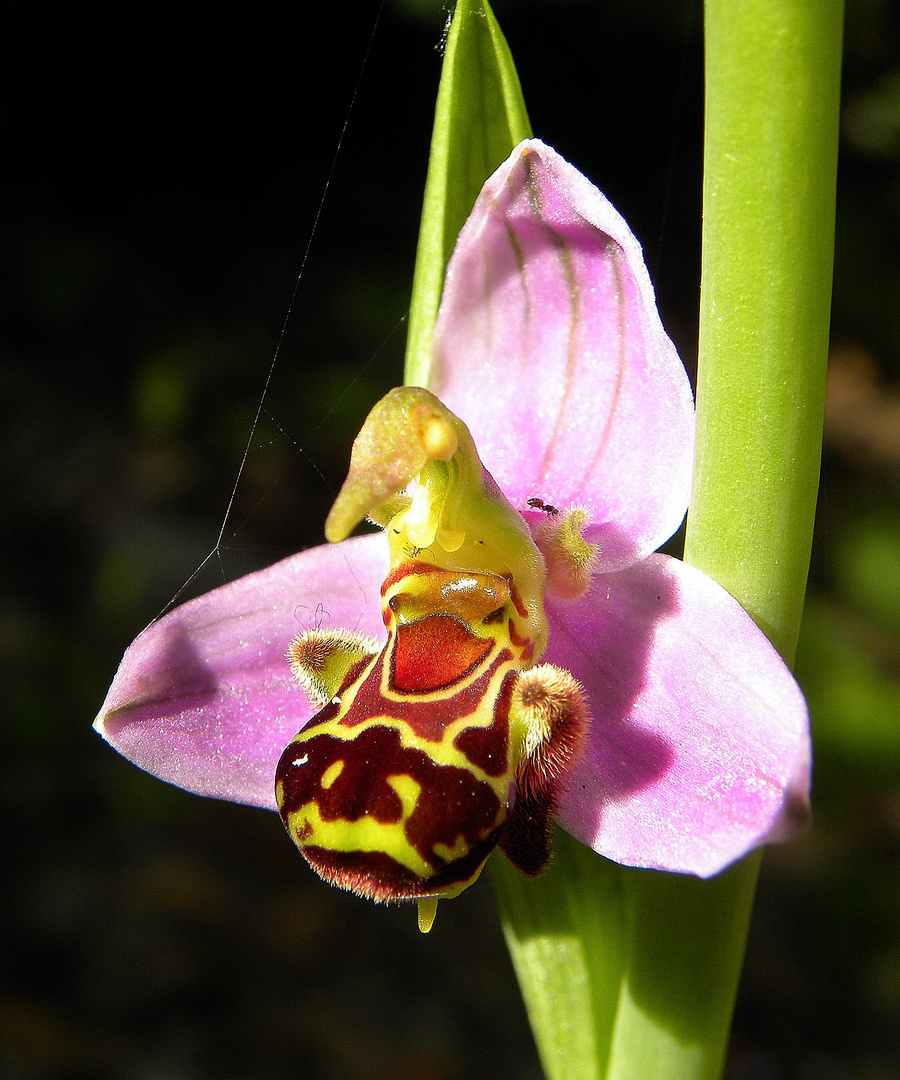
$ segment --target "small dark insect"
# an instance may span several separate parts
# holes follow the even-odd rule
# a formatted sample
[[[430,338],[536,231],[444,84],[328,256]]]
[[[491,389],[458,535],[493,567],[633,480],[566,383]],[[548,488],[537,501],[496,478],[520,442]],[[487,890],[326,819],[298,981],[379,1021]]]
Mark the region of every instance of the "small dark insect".
[[[527,505],[533,509],[542,510],[550,516],[556,516],[559,512],[557,508],[545,502],[541,498],[536,497],[527,499]]]

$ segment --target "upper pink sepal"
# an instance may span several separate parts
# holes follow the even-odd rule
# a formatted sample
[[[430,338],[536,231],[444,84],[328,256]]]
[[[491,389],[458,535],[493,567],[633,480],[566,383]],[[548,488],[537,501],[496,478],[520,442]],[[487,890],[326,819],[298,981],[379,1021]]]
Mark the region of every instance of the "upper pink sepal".
[[[577,504],[588,511],[587,539],[602,546],[595,569],[609,572],[645,557],[673,534],[685,514],[690,490],[694,431],[693,399],[685,370],[661,323],[639,243],[615,208],[582,174],[541,141],[529,140],[520,145],[484,186],[450,259],[435,335],[435,358],[429,386],[469,427],[483,461],[513,505],[522,511],[529,498],[539,497],[561,509]]]
[[[181,606],[149,626],[127,649],[94,727],[126,758],[162,779],[199,794],[275,809],[274,778],[277,761],[291,738],[317,710],[293,676],[284,653],[292,638],[311,625],[351,628],[363,634],[385,637],[378,592],[387,568],[387,550],[380,533],[306,551],[223,586]]]
[[[550,644],[545,659],[568,669],[585,687],[594,715],[584,755],[565,783],[559,801],[559,821],[568,832],[610,859],[628,865],[711,876],[762,843],[785,839],[804,828],[809,814],[810,749],[807,708],[799,687],[771,644],[726,591],[692,567],[659,554],[623,572],[595,577],[590,592],[573,604],[549,600]]]

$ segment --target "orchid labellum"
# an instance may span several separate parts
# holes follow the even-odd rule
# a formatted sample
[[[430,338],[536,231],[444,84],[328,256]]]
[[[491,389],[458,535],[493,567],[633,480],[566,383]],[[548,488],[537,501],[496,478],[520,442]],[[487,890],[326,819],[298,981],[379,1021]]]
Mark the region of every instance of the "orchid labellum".
[[[422,929],[430,928],[438,898],[456,895],[473,881],[496,845],[525,873],[539,873],[550,857],[549,818],[602,855],[628,865],[709,876],[764,842],[785,838],[802,827],[808,814],[809,748],[807,708],[793,678],[763,634],[729,594],[699,572],[654,550],[678,528],[688,503],[693,443],[693,406],[686,372],[661,324],[638,243],[611,204],[579,173],[542,142],[528,141],[488,180],[461,234],[447,272],[428,387],[395,390],[375,406],[354,445],[350,472],[325,526],[330,545],[313,549],[191,601],[150,626],[128,650],[95,725],[105,738],[140,767],[194,792],[279,809],[293,840],[326,880],[377,900],[417,899]],[[327,622],[297,635],[298,610],[327,612]],[[364,516],[387,533],[345,539]]]

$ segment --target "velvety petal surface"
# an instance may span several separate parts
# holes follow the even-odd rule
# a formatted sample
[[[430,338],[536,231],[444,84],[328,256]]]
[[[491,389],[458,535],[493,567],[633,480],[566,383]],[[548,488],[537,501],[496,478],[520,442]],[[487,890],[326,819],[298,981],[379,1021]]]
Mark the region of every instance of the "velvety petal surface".
[[[311,549],[221,587],[175,609],[146,629],[127,650],[94,727],[123,755],[148,772],[195,793],[275,809],[274,780],[277,761],[285,746],[316,709],[293,677],[284,654],[295,635],[312,626],[350,629],[384,639],[379,590],[387,569],[387,546],[382,533]]]
[[[522,510],[530,497],[539,497],[561,509],[576,504],[586,508],[593,524],[586,537],[603,546],[597,569],[607,571],[628,565],[652,552],[676,530],[685,512],[690,490],[694,427],[693,401],[685,369],[662,326],[638,241],[610,202],[580,173],[541,141],[523,142],[485,186],[460,236],[449,266],[435,334],[435,361],[428,387],[469,426],[484,463],[515,507]]]
[[[709,578],[679,561],[657,554],[627,570],[595,578],[589,593],[576,602],[549,601],[551,637],[546,659],[571,671],[585,686],[594,716],[585,753],[563,789],[559,807],[559,821],[571,834],[605,856],[623,864],[710,876],[761,843],[786,838],[807,823],[810,757],[807,709],[798,685],[769,642],[731,596]]]

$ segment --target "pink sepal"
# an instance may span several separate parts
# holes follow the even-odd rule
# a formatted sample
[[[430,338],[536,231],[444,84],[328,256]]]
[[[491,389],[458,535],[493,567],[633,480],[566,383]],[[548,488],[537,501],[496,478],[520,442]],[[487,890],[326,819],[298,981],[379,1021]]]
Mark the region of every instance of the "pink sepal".
[[[302,630],[315,626],[351,629],[384,639],[378,592],[388,566],[385,538],[380,534],[311,549],[209,592],[177,608],[147,628],[127,649],[94,727],[126,758],[162,779],[199,794],[275,809],[274,778],[278,758],[291,738],[317,710],[293,676],[284,655],[289,643]]]
[[[686,372],[661,323],[639,243],[615,208],[585,177],[544,143],[524,141],[485,185],[462,232],[450,262],[435,332],[435,361],[428,387],[469,426],[484,463],[513,505],[523,511],[529,498],[538,497],[562,510],[575,504],[588,510],[587,538],[603,547],[595,568],[608,572],[644,558],[673,534],[684,516],[690,493],[694,430],[693,400]]]
[[[710,876],[759,845],[788,837],[804,828],[809,814],[810,744],[806,704],[793,676],[763,634],[728,593],[700,572],[667,556],[654,555],[626,571],[596,577],[588,594],[576,602],[550,601],[551,643],[545,658],[572,672],[585,686],[593,715],[587,749],[560,794],[559,821],[567,831],[608,858],[623,864]]]

